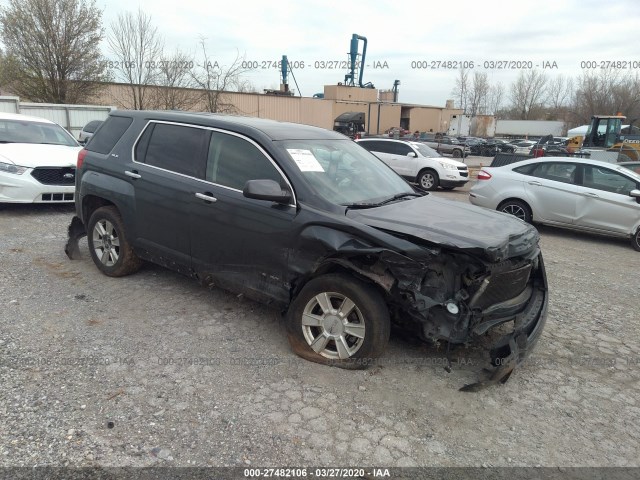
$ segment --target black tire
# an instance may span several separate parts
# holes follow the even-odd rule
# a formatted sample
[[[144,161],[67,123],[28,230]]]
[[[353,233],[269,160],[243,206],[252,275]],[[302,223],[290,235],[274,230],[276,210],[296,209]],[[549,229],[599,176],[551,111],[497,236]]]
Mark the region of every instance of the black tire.
[[[436,190],[439,185],[439,177],[436,171],[429,169],[421,171],[416,179],[416,183],[425,190],[430,191]]]
[[[363,369],[375,363],[375,359],[382,355],[387,345],[390,333],[390,322],[388,308],[379,292],[372,286],[346,274],[328,274],[310,280],[301,290],[290,305],[285,317],[288,339],[295,354],[307,360],[322,364],[348,369]],[[340,311],[343,307],[350,310],[344,315]],[[316,344],[316,349],[312,348],[311,344]],[[348,329],[355,335],[350,335]]]
[[[458,149],[454,149],[452,153],[452,156],[455,158],[461,158],[463,156],[463,152],[462,151]]]
[[[640,251],[640,226],[634,235],[631,236],[631,243],[633,247],[636,251]]]
[[[116,206],[105,206],[95,210],[89,219],[87,235],[90,253],[93,260],[98,269],[108,276],[119,277],[131,274],[139,270],[143,262],[137,257],[128,241],[122,220]]]
[[[497,210],[513,215],[528,223],[532,223],[532,213],[530,208],[525,202],[518,200],[513,199],[511,200],[507,200],[503,202],[498,206]]]

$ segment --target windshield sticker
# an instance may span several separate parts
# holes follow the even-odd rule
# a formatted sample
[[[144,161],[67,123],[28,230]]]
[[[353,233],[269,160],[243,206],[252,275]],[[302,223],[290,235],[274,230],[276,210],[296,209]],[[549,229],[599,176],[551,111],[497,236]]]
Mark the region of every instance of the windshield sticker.
[[[325,172],[322,166],[310,150],[302,149],[286,149],[298,167],[302,172]]]

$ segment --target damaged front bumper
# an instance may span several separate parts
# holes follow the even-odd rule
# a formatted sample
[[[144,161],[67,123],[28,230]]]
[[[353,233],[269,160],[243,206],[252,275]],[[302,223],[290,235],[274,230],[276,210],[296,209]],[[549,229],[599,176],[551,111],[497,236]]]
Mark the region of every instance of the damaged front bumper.
[[[489,352],[492,369],[486,369],[487,377],[475,383],[463,386],[460,391],[477,391],[488,386],[506,382],[514,370],[522,365],[533,349],[540,337],[547,319],[548,303],[548,293],[546,273],[540,256],[541,263],[538,277],[533,279],[533,291],[528,303],[524,310],[515,315],[514,322],[514,328],[512,332],[501,337],[491,348]]]

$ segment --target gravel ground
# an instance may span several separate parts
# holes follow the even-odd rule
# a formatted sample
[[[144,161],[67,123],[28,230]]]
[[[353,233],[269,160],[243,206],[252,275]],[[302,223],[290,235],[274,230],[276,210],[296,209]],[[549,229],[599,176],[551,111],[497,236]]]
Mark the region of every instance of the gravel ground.
[[[475,393],[459,393],[458,388],[475,380],[483,365],[481,348],[460,348],[453,352],[454,364],[450,374],[443,367],[444,352],[394,333],[387,353],[378,365],[366,371],[347,371],[306,362],[290,352],[279,312],[217,289],[208,290],[186,277],[149,265],[136,275],[116,280],[100,274],[89,257],[85,241],[81,242],[82,260],[69,261],[63,251],[67,226],[74,212],[71,206],[4,206],[0,212],[0,466],[66,465],[73,466],[368,466],[640,466],[640,335],[638,327],[640,255],[625,241],[541,227],[542,243],[550,284],[550,317],[534,355],[507,383]],[[466,189],[437,194],[466,202]]]

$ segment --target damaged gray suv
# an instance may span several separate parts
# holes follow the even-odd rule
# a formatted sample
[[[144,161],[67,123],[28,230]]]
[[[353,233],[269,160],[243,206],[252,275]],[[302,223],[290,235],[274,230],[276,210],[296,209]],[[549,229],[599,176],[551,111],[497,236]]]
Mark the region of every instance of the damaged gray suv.
[[[260,119],[207,114],[147,111],[114,111],[78,156],[76,188],[76,216],[70,225],[67,252],[74,259],[78,253],[78,238],[86,233],[92,260],[104,274],[116,277],[134,273],[148,260],[214,285],[280,307],[286,316],[287,335],[294,352],[309,360],[350,369],[371,365],[385,350],[393,323],[431,342],[467,343],[499,326],[502,333],[491,350],[492,381],[504,381],[535,345],[545,322],[548,298],[546,276],[535,228],[510,215],[439,198],[411,186],[376,157],[343,135],[315,127]]]

